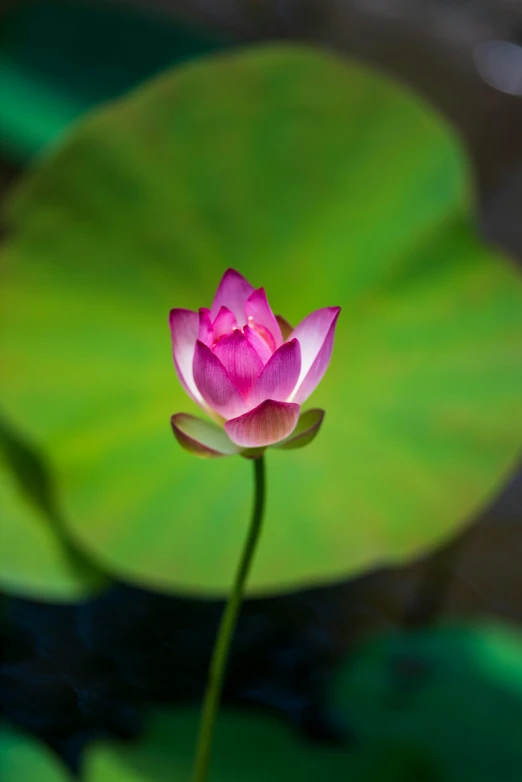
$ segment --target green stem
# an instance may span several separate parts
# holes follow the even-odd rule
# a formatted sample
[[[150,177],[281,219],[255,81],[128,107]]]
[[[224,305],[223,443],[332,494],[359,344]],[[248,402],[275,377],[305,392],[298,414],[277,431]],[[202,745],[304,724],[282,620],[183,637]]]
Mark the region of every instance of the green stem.
[[[265,473],[264,456],[253,460],[255,476],[255,493],[252,519],[232,590],[222,616],[211,660],[203,706],[194,769],[193,782],[205,782],[208,772],[215,719],[219,705],[228,657],[243,597],[244,587],[261,529],[265,498]]]

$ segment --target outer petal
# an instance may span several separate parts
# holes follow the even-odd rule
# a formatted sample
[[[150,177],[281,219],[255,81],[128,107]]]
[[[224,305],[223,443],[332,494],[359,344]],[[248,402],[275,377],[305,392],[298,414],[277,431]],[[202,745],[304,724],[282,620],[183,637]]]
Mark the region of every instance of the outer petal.
[[[176,439],[185,450],[204,458],[213,458],[223,456],[234,455],[240,453],[240,449],[231,442],[223,428],[212,423],[184,413],[179,413],[171,416],[171,423]]]
[[[275,443],[285,438],[293,431],[299,418],[300,406],[295,404],[266,400],[252,410],[225,423],[225,429],[231,440],[242,448],[253,448],[267,446]]]
[[[310,443],[317,435],[324,419],[325,411],[317,408],[318,409],[311,409],[301,414],[298,422],[293,432],[286,438],[273,447],[284,450],[301,448]]]
[[[241,275],[233,269],[229,269],[224,273],[217,290],[211,308],[211,318],[215,319],[222,305],[232,311],[236,318],[239,326],[243,326],[246,321],[244,312],[245,304],[247,300],[254,290],[253,286]]]
[[[297,338],[301,347],[301,373],[291,400],[300,404],[311,394],[322,378],[328,366],[332,352],[335,328],[340,311],[340,307],[330,307],[313,312],[298,325],[291,334],[291,338]]]
[[[213,337],[215,341],[228,334],[237,326],[237,321],[235,315],[226,307],[222,306],[219,311],[213,323]]]
[[[301,362],[301,354],[299,342],[294,339],[289,342],[283,344],[271,357],[255,382],[248,399],[249,405],[256,406],[265,400],[270,399],[276,401],[287,401],[292,393],[295,387],[300,374]]]
[[[221,338],[215,346],[213,352],[219,359],[227,371],[234,385],[243,397],[247,398],[255,381],[263,367],[263,363],[254,349],[242,333],[237,330]]]
[[[189,395],[197,404],[206,409],[204,401],[196,385],[193,375],[193,361],[199,326],[199,317],[197,313],[187,309],[172,309],[169,318],[172,341],[174,362],[178,376],[183,386]]]
[[[210,408],[226,419],[235,417],[242,414],[245,410],[246,406],[244,399],[233,383],[227,371],[219,359],[207,345],[197,339],[194,353],[193,370],[195,383],[202,397]]]
[[[247,318],[247,322],[253,327],[258,329],[260,334],[271,348],[273,351],[283,343],[283,339],[280,327],[269,305],[264,288],[261,288],[254,291],[247,300],[245,306],[245,314]]]

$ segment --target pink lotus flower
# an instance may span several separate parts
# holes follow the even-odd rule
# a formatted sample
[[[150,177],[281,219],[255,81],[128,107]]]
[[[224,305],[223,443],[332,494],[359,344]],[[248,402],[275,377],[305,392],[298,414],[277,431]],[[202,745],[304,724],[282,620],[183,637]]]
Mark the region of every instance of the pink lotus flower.
[[[184,448],[201,456],[219,456],[236,454],[257,455],[258,449],[275,444],[283,448],[301,447],[314,438],[322,422],[324,411],[316,409],[301,414],[301,406],[322,379],[330,360],[339,307],[329,307],[312,312],[293,330],[282,318],[273,314],[263,288],[255,290],[237,271],[230,269],[225,272],[216,292],[211,309],[201,308],[198,313],[183,308],[170,311],[170,325],[176,371],[185,390],[200,407],[217,421],[219,426],[180,412],[171,418],[175,436]]]

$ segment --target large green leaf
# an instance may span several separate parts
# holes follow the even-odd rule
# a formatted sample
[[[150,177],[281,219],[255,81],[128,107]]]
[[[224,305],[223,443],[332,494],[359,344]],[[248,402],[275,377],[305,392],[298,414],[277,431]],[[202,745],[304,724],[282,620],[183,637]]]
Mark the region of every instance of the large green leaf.
[[[522,637],[501,627],[450,627],[385,637],[362,647],[342,670],[334,688],[338,711],[352,731],[352,740],[343,746],[331,747],[310,743],[296,736],[281,722],[256,714],[223,710],[218,718],[209,782],[258,782],[343,780],[365,782],[519,782],[522,771],[522,745],[519,738],[522,721]],[[87,757],[86,782],[189,782],[197,727],[197,712],[190,708],[155,714],[143,739],[135,746],[112,744],[94,746]]]
[[[0,725],[0,779],[4,782],[61,782],[69,782],[72,778],[66,771],[64,767],[48,748],[29,737],[10,728],[6,725]]]
[[[295,323],[315,307],[343,305],[331,367],[311,403],[328,411],[319,437],[301,452],[269,452],[267,517],[249,585],[250,592],[267,592],[349,575],[376,562],[401,560],[441,541],[493,494],[511,467],[522,436],[522,287],[510,263],[479,241],[469,212],[467,167],[457,141],[443,121],[421,101],[383,76],[326,53],[277,46],[209,58],[168,74],[82,122],[66,143],[28,175],[6,209],[11,236],[3,261],[1,363],[6,370],[0,395],[15,425],[25,424],[50,454],[69,527],[87,551],[124,577],[159,587],[223,593],[229,586],[247,527],[252,491],[251,464],[237,457],[203,463],[178,447],[168,425],[172,412],[197,412],[178,384],[172,364],[167,319],[169,308],[207,306],[226,266],[234,266],[258,286],[265,285],[274,309]]]

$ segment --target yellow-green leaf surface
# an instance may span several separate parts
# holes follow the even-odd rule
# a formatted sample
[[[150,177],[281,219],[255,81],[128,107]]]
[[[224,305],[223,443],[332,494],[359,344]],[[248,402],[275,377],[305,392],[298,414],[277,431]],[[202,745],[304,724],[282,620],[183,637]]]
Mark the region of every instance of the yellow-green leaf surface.
[[[4,782],[71,782],[72,778],[67,772],[64,766],[51,751],[49,748],[29,736],[18,732],[5,725],[0,725],[0,779]]]
[[[203,462],[186,453],[174,440],[169,421],[173,412],[199,413],[178,384],[172,363],[168,321],[169,308],[209,306],[222,272],[231,265],[267,292],[274,309],[294,324],[316,307],[342,305],[332,363],[309,405],[327,410],[319,437],[302,451],[269,451],[266,522],[249,583],[250,593],[268,592],[350,575],[368,566],[415,555],[454,532],[501,484],[512,464],[522,436],[522,288],[514,267],[479,240],[471,213],[467,165],[453,133],[430,106],[385,77],[339,57],[305,48],[272,46],[208,58],[169,73],[84,120],[64,144],[29,173],[6,207],[10,239],[3,257],[0,352],[4,374],[0,396],[15,426],[26,426],[49,453],[70,530],[88,553],[125,578],[158,588],[219,593],[229,588],[247,527],[252,493],[252,465],[238,457]]]
[[[340,673],[333,688],[337,713],[351,731],[351,741],[336,747],[314,744],[296,735],[283,722],[262,715],[223,709],[218,718],[209,782],[257,782],[345,780],[359,782],[519,782],[522,775],[522,745],[519,738],[522,715],[522,639],[520,634],[501,627],[450,626],[377,639],[359,649]],[[196,710],[180,709],[153,714],[147,731],[138,744],[100,744],[92,748],[87,758],[85,782],[189,782],[198,724]]]

